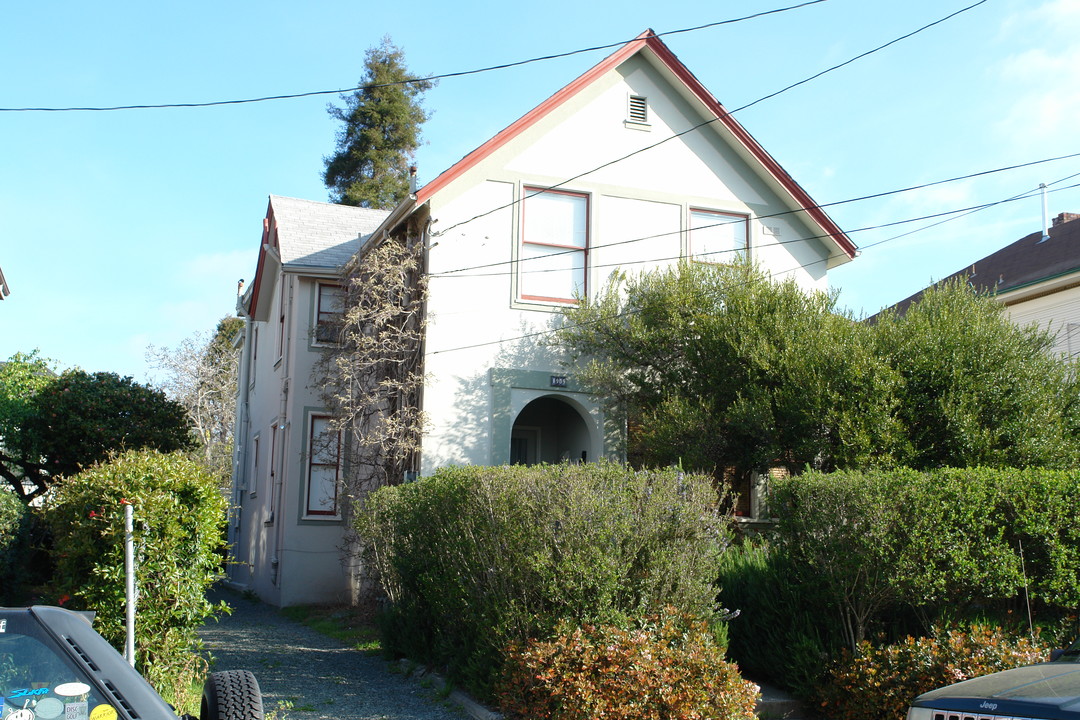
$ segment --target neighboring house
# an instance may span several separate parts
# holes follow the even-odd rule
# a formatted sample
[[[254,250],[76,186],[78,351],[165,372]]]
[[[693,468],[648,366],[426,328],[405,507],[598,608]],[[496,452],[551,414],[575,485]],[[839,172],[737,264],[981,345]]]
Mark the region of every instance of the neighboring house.
[[[360,571],[343,545],[344,527],[335,487],[341,471],[334,451],[314,442],[328,421],[310,372],[323,340],[318,323],[337,310],[335,281],[342,264],[364,244],[404,238],[423,245],[429,285],[422,404],[429,423],[413,473],[426,476],[442,465],[586,461],[621,456],[621,430],[565,371],[543,338],[577,296],[593,294],[617,268],[634,272],[665,266],[686,257],[718,263],[737,255],[748,257],[779,277],[794,277],[806,290],[826,289],[828,269],[853,259],[857,248],[793,179],[726,111],[650,30],[630,42],[418,190],[390,213],[271,197],[256,276],[238,306],[248,321],[244,347],[234,483],[231,581],[280,606],[350,600]]]
[[[1023,326],[1035,324],[1055,335],[1054,352],[1070,358],[1080,353],[1080,214],[1060,212],[1047,230],[1032,233],[952,274],[936,284],[963,278],[979,291],[989,293],[1006,306],[1009,317],[1015,324]],[[902,311],[921,296],[921,291],[894,306]]]

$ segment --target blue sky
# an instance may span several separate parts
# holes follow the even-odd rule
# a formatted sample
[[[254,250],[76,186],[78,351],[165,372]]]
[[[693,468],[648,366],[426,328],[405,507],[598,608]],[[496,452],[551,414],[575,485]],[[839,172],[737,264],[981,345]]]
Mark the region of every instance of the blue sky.
[[[332,95],[222,107],[101,112],[0,112],[0,264],[13,293],[0,304],[0,359],[36,348],[59,364],[154,379],[144,360],[146,346],[171,347],[234,311],[237,279],[252,277],[269,193],[325,201],[321,158],[332,151],[336,124],[325,112]],[[85,2],[12,3],[0,28],[0,108],[57,107],[204,102],[355,87],[362,76],[364,51],[388,34],[406,53],[411,71],[424,74],[457,72],[630,39],[648,27],[662,33],[797,4],[794,0],[562,2],[282,2]],[[737,114],[740,121],[820,204],[1080,152],[1080,0],[988,0],[946,22]],[[999,201],[1080,172],[1080,157],[830,208],[831,215],[863,250],[859,258],[829,275],[844,308],[869,314],[1041,227],[1039,197],[1004,204],[892,240],[931,221],[869,231],[859,229]],[[829,0],[768,17],[665,37],[665,42],[727,108],[735,109],[971,5],[977,0]],[[417,160],[424,183],[606,55],[601,51],[442,81],[424,100],[433,113]],[[1049,194],[1049,213],[1080,212],[1080,187]],[[1079,183],[1079,176],[1050,186],[1054,189]]]

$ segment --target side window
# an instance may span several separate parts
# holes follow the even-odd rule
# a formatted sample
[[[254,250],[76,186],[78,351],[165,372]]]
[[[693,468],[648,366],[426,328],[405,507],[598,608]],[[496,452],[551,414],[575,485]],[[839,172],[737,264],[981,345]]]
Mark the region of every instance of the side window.
[[[692,259],[712,263],[726,263],[747,258],[748,252],[748,218],[744,215],[692,208],[690,212],[690,243],[689,252]]]
[[[274,514],[275,508],[274,506],[277,494],[277,488],[276,488],[278,469],[278,445],[279,427],[276,422],[270,427],[270,455],[267,465],[269,468],[269,479],[267,488],[269,496],[269,504],[270,518],[272,519]]]
[[[285,279],[282,275],[278,300],[278,326],[277,351],[276,358],[279,359],[284,355],[285,333],[286,304]]]
[[[344,307],[344,298],[343,289],[338,285],[332,284],[318,283],[316,292],[315,323],[314,335],[316,343],[323,344],[331,344],[337,342],[337,334]]]
[[[586,292],[587,257],[589,242],[589,198],[585,194],[525,187],[522,208],[521,242],[517,274],[519,297],[524,300],[559,303],[573,303]]]
[[[308,451],[308,483],[306,509],[306,514],[314,516],[334,516],[338,514],[337,502],[340,473],[339,463],[340,455],[340,434],[333,432],[330,428],[330,416],[312,415],[310,419]]]
[[[260,436],[256,435],[252,438],[251,447],[252,454],[251,465],[251,472],[249,480],[249,492],[252,497],[256,496],[260,477],[259,473],[260,469],[260,463],[259,459],[260,453]]]

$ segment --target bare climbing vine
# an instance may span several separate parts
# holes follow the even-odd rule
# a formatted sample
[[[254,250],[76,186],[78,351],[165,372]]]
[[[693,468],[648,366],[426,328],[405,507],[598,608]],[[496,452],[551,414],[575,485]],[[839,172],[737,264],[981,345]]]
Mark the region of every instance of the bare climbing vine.
[[[341,485],[339,489],[339,508],[349,517],[355,501],[380,485],[400,483],[407,474],[418,471],[419,451],[425,422],[420,403],[423,384],[423,349],[427,284],[423,266],[423,244],[412,231],[370,243],[344,267],[342,277],[342,310],[338,324],[317,331],[339,341],[325,350],[313,371],[314,384],[321,388],[324,405],[333,417],[329,434],[320,441],[340,446]]]

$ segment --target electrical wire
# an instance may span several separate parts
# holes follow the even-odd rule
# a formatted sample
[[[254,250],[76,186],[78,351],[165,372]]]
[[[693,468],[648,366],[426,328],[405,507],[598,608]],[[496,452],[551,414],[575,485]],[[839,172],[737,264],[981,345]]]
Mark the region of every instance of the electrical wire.
[[[139,110],[200,108],[257,103],[363,91],[385,87],[423,83],[490,72],[622,46],[629,42],[625,40],[565,52],[462,71],[444,73],[386,83],[373,83],[345,89],[311,91],[243,99],[185,103],[137,104],[114,106],[82,107],[26,107],[0,108],[0,112],[102,112]],[[808,0],[799,4],[778,8],[736,18],[708,23],[693,27],[656,33],[657,37],[694,32],[798,9],[828,1],[824,0]]]
[[[1038,190],[1037,188],[1003,200],[922,217],[891,222],[859,229],[851,232],[876,230],[948,214],[963,213],[968,214],[1034,195]],[[527,333],[512,337],[431,351],[431,356],[515,342],[553,335],[568,328],[556,328]],[[774,273],[774,275],[785,276],[829,261],[827,257]],[[638,311],[630,309],[616,315],[598,319],[592,322],[597,323],[625,316]],[[912,233],[905,234],[877,242],[866,247],[878,246]],[[1080,183],[1056,189],[1050,192],[1058,192],[1080,187]],[[1055,184],[1080,175],[1075,174],[1049,184]],[[577,327],[587,327],[583,323]]]
[[[790,90],[887,48],[988,2],[988,0],[979,0],[974,3],[908,33],[828,68],[809,77],[794,83],[723,114],[699,123],[655,143],[642,147],[623,156],[607,162],[548,187],[533,194],[562,187],[576,180],[658,147],[670,141],[695,131]],[[533,195],[529,195],[520,199],[469,218],[440,231],[438,236],[463,225],[482,218],[523,201]]]
[[[762,220],[784,216],[813,209],[822,209],[924,189],[950,183],[1067,159],[1080,158],[1080,153],[1072,153],[1064,155],[981,171],[892,190],[869,194],[853,198],[761,215],[753,216],[754,220]],[[431,274],[431,277],[486,277],[505,273],[459,274],[483,269],[516,264],[522,260],[512,259],[476,265]],[[683,233],[683,229],[590,246],[589,250],[611,247]],[[745,221],[741,219],[703,226],[699,229],[711,228]],[[545,258],[578,252],[577,250],[568,250],[564,252],[549,253]],[[813,237],[813,239],[826,239],[832,236],[827,234]],[[793,241],[784,241],[777,243],[798,242],[809,238],[801,238]],[[1051,185],[1074,177],[1070,176],[1057,181]],[[926,216],[912,221],[927,219],[934,216]],[[866,229],[848,231],[849,233],[860,232]]]

